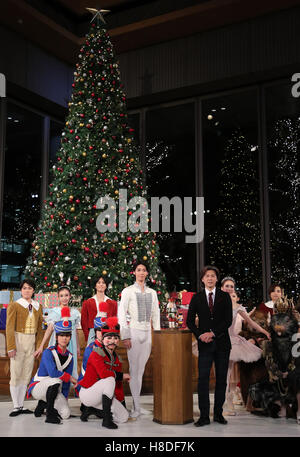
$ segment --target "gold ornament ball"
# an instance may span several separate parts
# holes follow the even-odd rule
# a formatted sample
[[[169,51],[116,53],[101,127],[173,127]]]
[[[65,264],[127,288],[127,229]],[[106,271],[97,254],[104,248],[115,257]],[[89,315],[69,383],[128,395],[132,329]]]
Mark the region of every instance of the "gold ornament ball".
[[[86,152],[82,152],[82,156],[86,157],[87,153]]]
[[[66,193],[67,191],[67,189],[63,189],[63,193]]]
[[[103,270],[102,273],[103,275],[107,275],[107,271],[105,270]]]
[[[57,289],[58,287],[57,283],[56,285],[55,283],[53,286],[54,289]]]
[[[126,249],[126,245],[122,245],[122,249],[125,250]]]
[[[143,260],[147,261],[145,260],[147,260],[147,256],[143,256]]]
[[[76,211],[75,210],[75,207],[71,207],[70,210],[72,212]]]
[[[39,250],[40,247],[37,245],[35,246],[35,250]]]
[[[102,156],[102,158],[106,158],[108,156],[104,153]]]
[[[134,158],[132,158],[131,157],[130,162],[134,162]]]
[[[39,261],[38,264],[40,267],[43,266],[43,262],[41,261]]]

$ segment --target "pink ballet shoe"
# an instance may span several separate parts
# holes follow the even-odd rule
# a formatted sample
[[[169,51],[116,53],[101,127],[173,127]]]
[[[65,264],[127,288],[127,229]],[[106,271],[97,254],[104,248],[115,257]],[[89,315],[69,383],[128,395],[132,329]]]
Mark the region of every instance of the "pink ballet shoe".
[[[231,392],[227,395],[226,402],[227,407],[226,410],[227,410],[226,415],[231,416],[235,416],[236,414],[236,413],[234,409],[233,398],[233,393]]]
[[[243,401],[241,395],[240,389],[241,388],[237,387],[236,388],[233,395],[233,404],[238,405],[243,405]]]

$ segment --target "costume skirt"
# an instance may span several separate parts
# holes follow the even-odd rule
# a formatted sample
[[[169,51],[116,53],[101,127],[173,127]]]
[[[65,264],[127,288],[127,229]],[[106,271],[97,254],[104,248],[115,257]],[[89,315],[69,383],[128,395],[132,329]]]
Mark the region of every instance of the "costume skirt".
[[[255,345],[248,341],[244,338],[238,335],[233,335],[235,336],[230,335],[231,345],[232,343],[232,348],[230,354],[230,360],[235,362],[242,361],[248,363],[254,362],[260,359],[262,354],[262,350]]]

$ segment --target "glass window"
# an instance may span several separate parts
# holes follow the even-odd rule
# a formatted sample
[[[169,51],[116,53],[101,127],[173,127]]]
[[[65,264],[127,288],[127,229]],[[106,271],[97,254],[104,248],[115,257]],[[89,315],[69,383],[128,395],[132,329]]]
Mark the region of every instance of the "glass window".
[[[7,106],[7,124],[6,137],[4,191],[2,236],[1,245],[1,287],[14,287],[19,285],[22,274],[30,248],[31,238],[39,220],[40,210],[41,166],[42,137],[43,119],[39,115],[9,102]]]
[[[220,269],[221,277],[231,276],[235,279],[241,294],[241,303],[257,304],[262,298],[262,271],[261,248],[258,151],[257,104],[256,89],[243,92],[204,100],[202,104],[203,126],[203,172],[205,215],[205,236],[204,240],[205,248],[205,264],[214,264]]]
[[[288,81],[265,88],[266,109],[269,186],[270,221],[271,267],[271,279],[273,283],[279,282],[288,296],[299,296],[300,290],[300,228],[299,224],[300,216],[300,183],[299,179],[300,167],[300,99],[293,97],[291,90],[293,82]]]
[[[140,114],[138,113],[129,113],[128,116],[128,123],[131,128],[134,129],[134,137],[137,144],[140,144]]]
[[[61,135],[63,128],[63,124],[59,122],[52,120],[50,122],[50,135],[49,156],[49,179],[51,183],[52,177],[52,168],[55,163],[56,163],[57,155],[61,145]]]
[[[150,197],[179,197],[182,201],[183,197],[192,197],[196,196],[195,175],[195,135],[194,102],[180,105],[150,110],[146,113],[146,155],[145,159],[147,178],[148,193]],[[174,212],[170,212],[170,233],[159,232],[157,236],[160,247],[160,264],[165,273],[169,291],[175,290],[180,291],[184,289],[191,291],[196,291],[196,244],[186,244],[185,239],[186,234],[183,230],[179,232],[174,232]]]

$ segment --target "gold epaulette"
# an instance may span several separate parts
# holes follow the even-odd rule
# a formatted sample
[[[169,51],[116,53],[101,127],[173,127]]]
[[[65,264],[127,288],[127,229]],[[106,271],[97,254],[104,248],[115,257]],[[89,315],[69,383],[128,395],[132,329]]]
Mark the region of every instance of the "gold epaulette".
[[[93,349],[93,352],[95,352],[102,357],[106,357],[106,355],[103,349],[104,348],[98,347],[95,346]]]

